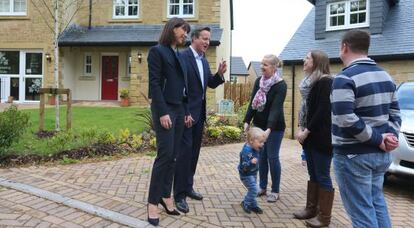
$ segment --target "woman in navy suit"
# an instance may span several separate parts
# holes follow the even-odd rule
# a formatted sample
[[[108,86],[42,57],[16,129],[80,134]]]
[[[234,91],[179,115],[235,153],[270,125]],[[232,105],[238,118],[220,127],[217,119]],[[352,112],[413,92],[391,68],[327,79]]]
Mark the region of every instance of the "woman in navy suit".
[[[151,105],[151,111],[156,134],[157,146],[157,154],[153,166],[149,190],[148,205],[148,222],[153,225],[158,225],[159,221],[158,203],[162,205],[168,214],[175,215],[181,214],[175,210],[171,196],[172,184],[175,166],[175,160],[182,136],[184,128],[184,123],[187,83],[186,67],[179,57],[177,46],[184,44],[187,34],[190,30],[189,24],[181,18],[171,18],[166,24],[160,36],[158,45],[151,47],[148,55],[149,87],[149,96],[152,100]]]

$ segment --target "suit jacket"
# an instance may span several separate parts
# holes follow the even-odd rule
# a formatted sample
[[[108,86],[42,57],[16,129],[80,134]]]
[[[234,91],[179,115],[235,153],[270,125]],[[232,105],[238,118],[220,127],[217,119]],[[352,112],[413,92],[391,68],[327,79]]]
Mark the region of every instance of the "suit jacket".
[[[211,88],[215,88],[221,84],[224,83],[224,79],[217,73],[213,76],[210,70],[208,61],[204,58],[202,58],[203,71],[204,75],[204,81],[202,85],[200,75],[194,54],[189,46],[181,52],[181,56],[186,63],[188,78],[188,101],[187,110],[192,117],[195,121],[196,124],[199,119],[203,118],[202,121],[204,121],[206,116],[206,94],[207,86]]]
[[[179,54],[176,55],[173,49],[170,46],[158,45],[151,47],[148,54],[149,88],[149,96],[152,100],[152,104],[157,111],[160,117],[167,114],[168,109],[167,104],[181,104],[186,101],[185,91],[187,91],[187,74],[185,64],[179,56]]]

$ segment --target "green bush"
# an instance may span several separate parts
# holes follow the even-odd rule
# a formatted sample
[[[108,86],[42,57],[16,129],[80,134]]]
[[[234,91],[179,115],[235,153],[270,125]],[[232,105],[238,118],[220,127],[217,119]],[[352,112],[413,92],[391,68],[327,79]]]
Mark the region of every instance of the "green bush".
[[[97,128],[91,128],[89,129],[83,129],[79,134],[79,138],[80,136],[81,141],[87,144],[92,144],[97,142],[98,140],[98,136],[99,134]]]
[[[129,141],[130,133],[129,129],[127,128],[125,129],[121,129],[119,135],[118,141],[121,143],[127,143]]]
[[[218,126],[224,126],[229,125],[229,120],[223,116],[209,115],[207,118],[207,126],[211,127]]]
[[[143,144],[143,140],[142,135],[139,135],[133,134],[132,137],[130,144],[132,148],[137,149],[141,148],[141,147]]]
[[[26,130],[29,125],[29,115],[18,110],[16,106],[12,105],[4,111],[5,112],[0,113],[0,153],[2,153],[14,143],[18,141]]]
[[[210,126],[212,127],[208,127],[207,130],[208,135],[214,138],[218,138],[222,135],[222,131],[221,127],[215,126]]]
[[[75,139],[75,137],[71,131],[63,131],[58,133],[47,141],[47,144],[50,149],[55,152],[58,152],[63,151],[69,149],[71,144]]]
[[[237,123],[239,127],[243,127],[244,122],[243,121],[249,105],[249,103],[248,103],[244,104],[245,105],[239,107],[237,113]]]
[[[240,128],[232,126],[222,126],[221,128],[224,136],[228,138],[235,139],[239,139],[240,137],[242,132]]]
[[[112,144],[116,143],[116,139],[114,135],[109,131],[107,130],[103,130],[105,131],[100,132],[98,138],[98,143],[103,144]]]

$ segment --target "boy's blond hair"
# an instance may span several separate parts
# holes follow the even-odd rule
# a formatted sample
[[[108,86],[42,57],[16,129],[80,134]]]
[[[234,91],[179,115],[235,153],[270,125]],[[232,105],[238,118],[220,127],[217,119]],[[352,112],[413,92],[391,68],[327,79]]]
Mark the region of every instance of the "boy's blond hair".
[[[250,127],[247,133],[247,140],[248,142],[252,142],[253,140],[258,139],[262,137],[264,137],[264,131],[261,129],[257,127]]]

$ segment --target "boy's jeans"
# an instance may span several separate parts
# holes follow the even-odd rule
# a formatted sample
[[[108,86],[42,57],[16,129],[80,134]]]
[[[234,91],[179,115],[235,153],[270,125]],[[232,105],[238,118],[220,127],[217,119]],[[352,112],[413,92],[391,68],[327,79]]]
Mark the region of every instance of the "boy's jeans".
[[[334,156],[333,161],[336,178],[344,206],[352,222],[354,228],[366,227],[375,228],[390,228],[391,224],[383,192],[383,187],[384,175],[386,171],[391,163],[391,158],[389,153],[374,153],[354,155],[349,156],[336,154],[334,150]]]
[[[248,191],[244,199],[244,204],[250,208],[254,208],[258,206],[257,204],[256,197],[258,193],[257,181],[257,177],[256,175],[252,175],[244,176],[241,175],[240,178],[243,184],[247,189]]]

